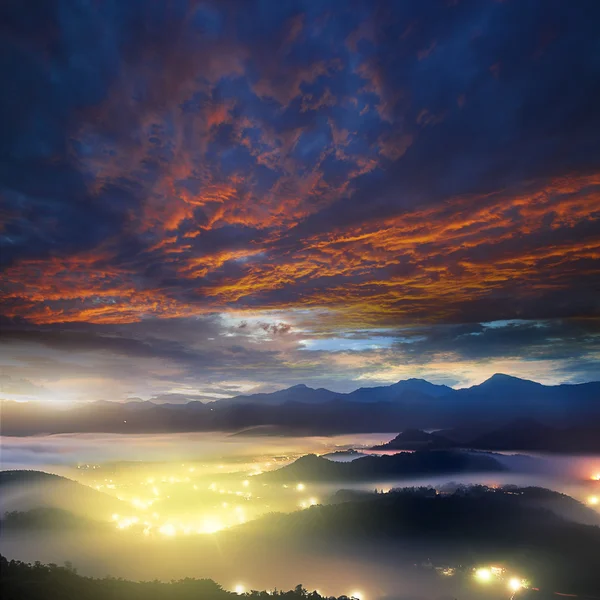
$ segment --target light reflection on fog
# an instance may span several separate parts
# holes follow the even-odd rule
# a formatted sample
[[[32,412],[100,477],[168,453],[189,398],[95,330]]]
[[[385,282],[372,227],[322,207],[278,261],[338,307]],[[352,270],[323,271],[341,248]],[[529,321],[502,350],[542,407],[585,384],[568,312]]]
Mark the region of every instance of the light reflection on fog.
[[[287,486],[280,484],[262,485],[253,475],[280,467],[309,452],[322,454],[350,447],[366,447],[392,439],[393,434],[299,438],[227,436],[219,434],[136,435],[95,434],[40,436],[33,438],[2,438],[2,469],[29,468],[65,475],[111,496],[116,505],[80,506],[74,497],[70,505],[59,492],[50,502],[106,523],[106,532],[4,533],[0,542],[0,552],[10,557],[28,561],[73,562],[82,574],[101,576],[108,574],[133,579],[169,579],[183,577],[210,577],[231,589],[242,580],[247,589],[288,589],[299,583],[327,594],[348,594],[359,588],[368,600],[389,596],[397,598],[418,594],[422,597],[451,598],[476,598],[469,591],[451,589],[455,583],[441,582],[399,566],[398,549],[347,547],[330,550],[273,547],[257,539],[241,541],[227,529],[273,511],[289,512],[327,501],[339,489],[371,490],[426,485],[441,488],[450,481],[461,484],[541,486],[584,500],[597,483],[590,478],[600,471],[600,457],[535,456],[533,461],[507,453],[499,459],[520,472],[418,478],[353,484],[296,482]],[[29,509],[20,495],[4,494],[2,510]]]

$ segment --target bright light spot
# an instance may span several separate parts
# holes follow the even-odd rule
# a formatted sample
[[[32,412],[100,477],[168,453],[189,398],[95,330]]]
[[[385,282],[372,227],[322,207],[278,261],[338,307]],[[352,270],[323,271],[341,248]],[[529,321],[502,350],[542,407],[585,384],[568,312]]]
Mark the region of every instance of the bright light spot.
[[[198,489],[198,486],[197,485],[193,485],[193,489],[196,490]]]
[[[491,581],[492,577],[492,573],[490,569],[488,568],[480,568],[476,570],[474,575],[477,580],[483,583],[487,583]]]
[[[249,486],[249,482],[248,480],[244,480],[242,483],[242,484],[244,487],[248,487]]]
[[[318,499],[317,499],[313,497],[309,499],[309,502],[310,506],[314,506],[318,504]]]
[[[514,577],[509,580],[508,585],[509,589],[513,591],[517,591],[523,587],[523,584],[521,580],[515,577]]]
[[[153,479],[155,478],[148,478],[147,481],[148,484],[153,484],[155,480]]]
[[[176,529],[174,525],[170,524],[165,524],[159,528],[159,532],[164,535],[169,536],[171,537],[176,535]]]
[[[119,515],[117,514],[113,514],[112,516],[112,520],[115,521],[117,521],[119,519]]]
[[[123,530],[121,529],[126,529],[132,525],[138,523],[139,520],[138,517],[125,517],[117,522],[117,528]]]
[[[217,487],[216,483],[211,483],[209,487],[209,490],[214,491],[216,491]]]
[[[596,496],[590,496],[588,499],[588,503],[591,505],[598,505],[600,501],[598,497]]]
[[[224,528],[222,524],[218,519],[209,518],[204,520],[202,530],[202,532],[208,534],[212,534],[217,532]]]
[[[240,595],[245,593],[245,586],[241,584],[237,584],[234,589],[235,593],[239,595]]]
[[[361,591],[356,590],[352,592],[351,591],[350,597],[355,598],[358,600],[365,600],[365,596],[364,595]]]
[[[591,476],[591,480],[596,481],[600,481],[600,473],[597,473]]]
[[[298,483],[296,486],[296,490],[299,491],[301,491],[305,490],[305,485],[302,483]]]
[[[193,467],[191,467],[187,470],[191,473],[195,471],[195,468]]]
[[[153,487],[152,491],[155,496],[159,496],[159,490],[155,487]]]

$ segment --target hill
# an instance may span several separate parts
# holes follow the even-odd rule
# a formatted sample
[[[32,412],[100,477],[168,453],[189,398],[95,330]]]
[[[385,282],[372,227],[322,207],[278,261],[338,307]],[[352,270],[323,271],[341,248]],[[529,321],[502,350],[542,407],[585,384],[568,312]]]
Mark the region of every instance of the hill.
[[[331,482],[366,481],[443,474],[486,472],[498,472],[506,470],[494,457],[486,454],[448,451],[419,451],[412,453],[400,453],[390,456],[370,456],[359,458],[350,462],[336,462],[314,455],[303,456],[291,464],[276,470],[265,473],[256,478],[264,483],[283,482],[324,481]]]
[[[376,495],[371,499],[316,507],[286,515],[270,515],[237,528],[235,535],[261,535],[279,544],[292,537],[296,545],[304,544],[309,547],[330,548],[359,546],[366,555],[373,549],[388,553],[410,547],[414,559],[436,555],[442,560],[464,565],[489,561],[512,565],[541,587],[578,593],[600,592],[600,527],[570,522],[553,511],[537,505],[536,491],[512,489],[491,489],[478,486],[449,495],[432,494],[430,490],[408,490]],[[556,504],[569,504],[572,500],[547,492]]]
[[[449,439],[441,435],[434,433],[428,433],[418,429],[407,429],[399,434],[393,439],[386,443],[372,447],[371,450],[401,450],[424,449],[449,449],[457,445]]]
[[[555,427],[546,425],[535,420],[526,418],[513,420],[498,427],[483,426],[467,429],[462,428],[445,430],[438,433],[430,433],[412,429],[404,431],[388,442],[371,448],[372,451],[405,450],[424,448],[439,449],[460,448],[478,450],[501,451],[527,451],[573,453],[600,453],[600,424],[595,423],[568,427]]]
[[[4,514],[0,519],[0,523],[3,531],[44,530],[59,530],[61,531],[73,529],[83,530],[88,532],[93,529],[106,529],[109,525],[105,522],[95,521],[58,508],[44,507],[23,511],[11,511]]]
[[[39,471],[16,470],[0,472],[0,493],[2,497],[2,512],[19,511],[25,511],[41,508],[51,508],[63,510],[79,516],[102,521],[109,519],[111,514],[122,512],[127,505],[114,497],[64,477]]]

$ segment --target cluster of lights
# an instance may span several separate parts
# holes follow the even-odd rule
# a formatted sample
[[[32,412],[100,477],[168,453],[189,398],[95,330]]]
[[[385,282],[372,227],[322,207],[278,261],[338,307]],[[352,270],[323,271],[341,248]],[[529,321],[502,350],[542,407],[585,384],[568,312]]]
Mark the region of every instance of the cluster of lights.
[[[486,584],[496,582],[506,582],[509,589],[514,592],[530,586],[527,580],[516,576],[506,576],[506,569],[495,566],[491,566],[487,567],[480,567],[474,570],[474,577],[479,583]]]
[[[299,504],[300,507],[304,509],[313,506],[317,505],[319,503],[317,498],[312,497],[307,500],[303,501],[302,500]]]
[[[232,525],[245,523],[247,519],[245,509],[239,505],[222,502],[221,507],[232,511],[234,515],[225,519],[226,523],[214,515],[201,515],[200,521],[182,524],[168,520],[162,524],[156,521],[161,517],[157,512],[152,513],[151,520],[142,520],[137,516],[121,516],[117,514],[112,515],[112,519],[115,523],[118,530],[128,529],[135,525],[143,527],[142,532],[147,536],[157,533],[167,537],[173,537],[179,534],[187,535],[194,534],[213,534]],[[136,498],[131,499],[132,506],[141,511],[145,511],[152,506],[154,502],[158,501],[160,496],[160,490],[154,485],[155,479],[151,477],[144,482],[151,487],[154,498],[147,500]],[[207,488],[211,491],[223,494],[233,494],[249,499],[253,495],[247,491],[235,491],[218,488],[217,483],[213,483]],[[182,481],[175,478],[162,478],[162,482],[177,483]],[[243,480],[241,485],[247,489],[251,483],[247,480]],[[316,499],[309,499],[311,505],[316,503]],[[198,486],[193,484],[192,489],[198,490]]]
[[[130,493],[115,495],[118,499],[131,505],[132,511],[125,510],[125,516],[113,514],[112,519],[117,530],[134,530],[148,536],[159,535],[169,537],[194,534],[212,534],[225,528],[246,522],[248,518],[245,508],[237,504],[241,501],[261,497],[252,494],[251,490],[254,486],[251,476],[261,472],[261,467],[270,468],[278,461],[273,458],[274,462],[256,463],[250,465],[245,479],[238,481],[237,489],[217,481],[213,483],[202,485],[189,479],[188,474],[197,474],[198,468],[181,463],[182,472],[155,474],[147,473],[136,482],[140,487],[137,497]],[[204,489],[217,494],[235,496],[234,500],[219,502],[211,514],[201,514],[192,515],[183,521],[168,514],[169,511],[150,512],[156,509],[156,504],[166,499],[170,499],[169,485],[178,484],[180,490],[188,489],[194,492]],[[127,489],[131,487],[131,482],[107,478],[91,482],[97,490]],[[308,487],[305,483],[297,482],[282,486],[303,495]],[[307,508],[319,504],[317,497],[304,497],[298,503],[299,508]],[[224,469],[224,464],[218,467]]]

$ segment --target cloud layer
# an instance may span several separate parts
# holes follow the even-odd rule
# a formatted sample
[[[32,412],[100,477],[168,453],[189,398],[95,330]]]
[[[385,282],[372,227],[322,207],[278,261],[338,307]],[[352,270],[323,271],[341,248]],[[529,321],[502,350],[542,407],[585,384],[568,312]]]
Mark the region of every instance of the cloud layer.
[[[50,0],[32,7],[13,0],[2,5],[0,124],[1,260],[4,396],[37,397],[36,388],[51,386],[51,397],[150,397],[179,389],[196,396],[294,383],[301,379],[343,388],[364,380],[384,381],[418,373],[464,385],[500,368],[550,381],[588,380],[599,367],[600,197],[600,75],[597,24],[600,10],[594,3],[475,0],[407,2],[114,2],[91,3]]]

